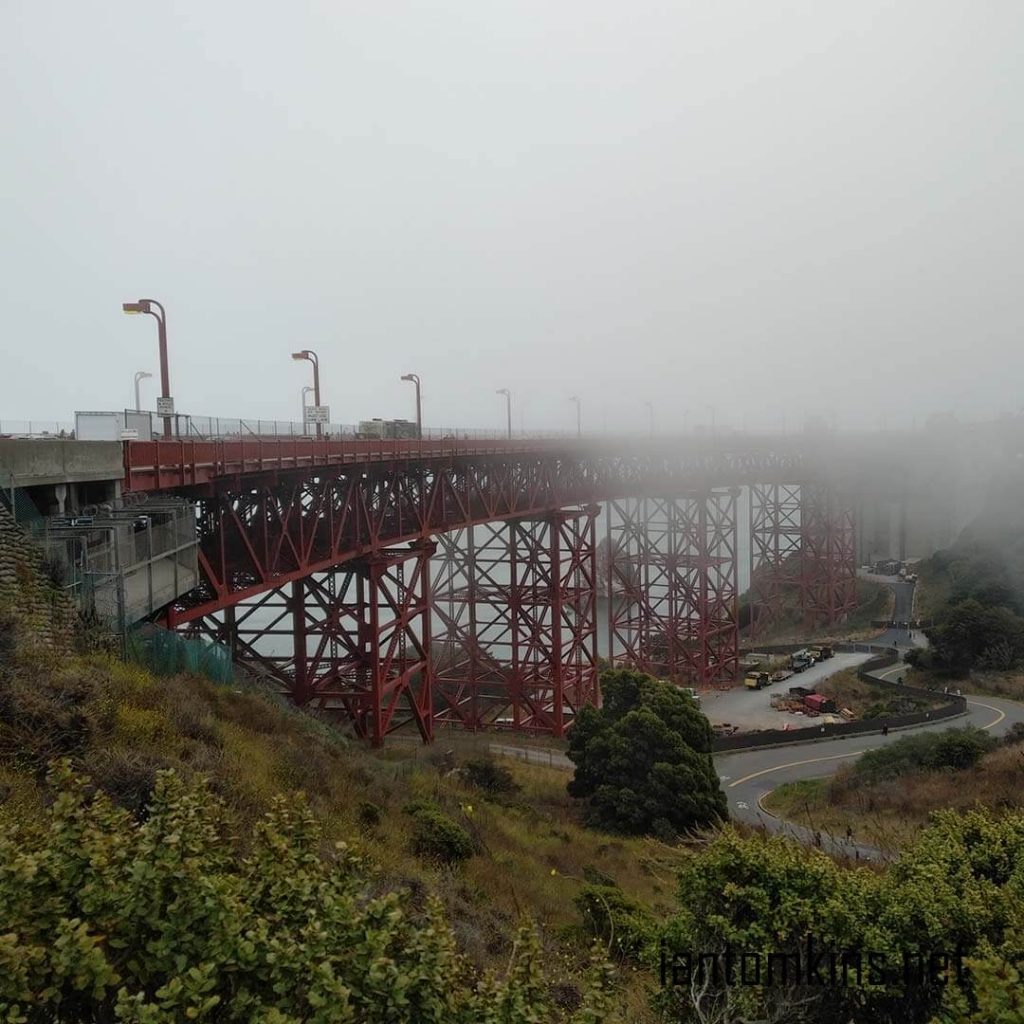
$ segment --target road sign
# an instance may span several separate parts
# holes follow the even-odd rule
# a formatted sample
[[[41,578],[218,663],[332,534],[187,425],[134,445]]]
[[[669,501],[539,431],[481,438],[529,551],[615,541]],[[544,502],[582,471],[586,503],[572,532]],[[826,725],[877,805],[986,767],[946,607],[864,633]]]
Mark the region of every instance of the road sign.
[[[174,416],[174,399],[171,397],[157,397],[157,414],[162,417]]]
[[[306,410],[306,421],[312,423],[326,424],[330,422],[330,410],[329,406],[322,405],[320,406],[308,406]]]

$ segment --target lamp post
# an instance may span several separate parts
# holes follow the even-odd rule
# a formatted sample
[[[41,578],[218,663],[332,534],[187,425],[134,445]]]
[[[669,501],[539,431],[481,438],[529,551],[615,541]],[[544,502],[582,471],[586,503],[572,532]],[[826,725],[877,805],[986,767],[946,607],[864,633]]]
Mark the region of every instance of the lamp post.
[[[151,315],[158,321],[158,330],[161,388],[161,398],[165,400],[165,408],[171,397],[169,385],[169,377],[166,324],[166,313],[162,304],[155,300],[149,299],[140,299],[135,302],[127,302],[122,304],[122,311],[127,314],[146,314]],[[171,422],[171,415],[164,415],[164,439],[170,439],[172,435]]]
[[[512,423],[511,400],[511,393],[509,389],[505,388],[496,390],[496,394],[504,395],[506,399],[507,425],[507,435],[508,439],[512,439]]]
[[[307,420],[307,406],[306,397],[308,393],[314,390],[312,386],[304,386],[301,391],[300,402],[301,401],[303,433],[305,433],[305,431]]]
[[[655,429],[654,410],[653,403],[648,400],[645,404],[648,410],[649,416],[649,433],[651,438],[654,438]]]
[[[414,373],[408,373],[401,376],[401,381],[406,381],[413,382],[415,386],[416,400],[416,412],[417,438],[422,440],[422,421],[421,398],[421,381],[419,376]]]
[[[293,360],[300,361],[304,360],[312,362],[313,368],[313,381],[314,403],[319,409],[321,402],[319,376],[319,367],[317,354],[311,350],[303,350],[301,351],[292,353]],[[322,436],[322,425],[318,420],[316,424],[316,433],[318,438]]]
[[[141,412],[140,387],[140,382],[142,379],[151,378],[152,374],[146,371],[137,371],[134,375],[134,386],[135,408],[135,412]]]
[[[569,400],[576,404],[577,433],[577,437],[581,437],[581,402],[578,396],[571,396]]]

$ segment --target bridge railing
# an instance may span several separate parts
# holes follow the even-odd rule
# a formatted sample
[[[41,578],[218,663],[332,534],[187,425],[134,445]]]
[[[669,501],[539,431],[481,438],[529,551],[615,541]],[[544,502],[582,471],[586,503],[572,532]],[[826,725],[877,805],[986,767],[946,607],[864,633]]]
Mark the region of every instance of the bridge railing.
[[[172,437],[178,440],[230,440],[316,437],[316,425],[311,422],[270,419],[175,414],[171,419]],[[448,426],[423,426],[422,440],[460,439],[465,440],[508,439],[507,430]],[[357,424],[332,422],[322,425],[321,437],[355,439],[360,430]],[[163,417],[152,411],[131,414],[132,418],[149,417],[150,424],[149,437],[140,429],[140,440],[158,439],[163,433]],[[576,433],[568,431],[532,431],[513,431],[512,438],[540,437],[544,438],[573,437]]]

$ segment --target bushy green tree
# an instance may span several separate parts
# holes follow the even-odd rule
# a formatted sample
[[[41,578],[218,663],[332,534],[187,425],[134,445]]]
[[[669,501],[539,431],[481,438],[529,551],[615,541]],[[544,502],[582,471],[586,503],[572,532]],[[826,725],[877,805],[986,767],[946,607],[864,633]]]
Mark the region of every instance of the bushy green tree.
[[[577,767],[568,788],[571,795],[587,801],[589,822],[601,828],[633,834],[680,832],[712,824],[726,817],[727,807],[710,754],[712,738],[710,725],[693,700],[673,685],[633,670],[611,670],[601,674],[602,708],[585,707],[580,713],[570,735],[568,755]]]
[[[458,952],[437,901],[429,901],[424,915],[411,916],[401,893],[373,896],[364,864],[342,843],[324,856],[322,834],[304,803],[279,799],[242,848],[232,834],[223,804],[200,784],[188,786],[168,771],[160,774],[148,814],[142,823],[62,766],[50,776],[54,798],[42,824],[20,827],[0,823],[0,1021],[44,1024],[120,1021],[132,1024],[169,1024],[197,1020],[270,1024],[527,1024],[560,1019],[550,1004],[536,936],[530,928],[518,933],[508,975],[481,977]],[[596,964],[597,985],[587,996],[574,1024],[609,1019],[605,969]]]
[[[1009,608],[988,606],[972,598],[950,606],[943,612],[935,626],[927,632],[933,648],[931,662],[935,667],[956,674],[965,673],[976,667],[1011,668],[1024,661],[1024,620]]]
[[[1022,1001],[1005,987],[1016,979],[1024,954],[1024,815],[995,816],[979,811],[966,813],[938,812],[916,841],[886,871],[844,868],[819,851],[806,849],[780,836],[743,836],[728,828],[684,866],[679,881],[680,911],[667,926],[667,962],[687,953],[759,952],[764,965],[769,953],[804,952],[811,936],[816,950],[874,951],[891,972],[885,981],[873,981],[867,969],[845,986],[810,984],[763,986],[738,986],[729,996],[738,1011],[730,1019],[789,1020],[828,1024],[838,1021],[871,1021],[875,1024],[923,1024],[927,1021],[1018,1024]],[[951,955],[951,968],[944,985],[927,985],[903,972],[904,954],[913,959],[923,954]],[[707,1007],[695,1007],[692,991],[666,991],[661,998],[680,1021],[699,1021]],[[952,958],[961,951],[967,968],[960,991]],[[701,997],[708,1000],[721,993],[721,984]]]

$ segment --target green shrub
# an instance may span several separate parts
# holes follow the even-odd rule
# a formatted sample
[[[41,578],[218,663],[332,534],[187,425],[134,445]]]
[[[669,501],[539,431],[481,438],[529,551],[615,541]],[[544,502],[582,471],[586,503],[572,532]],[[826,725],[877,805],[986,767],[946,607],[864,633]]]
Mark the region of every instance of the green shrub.
[[[987,733],[972,727],[962,729],[950,729],[936,733],[922,733],[902,738],[891,744],[863,754],[853,766],[852,775],[874,781],[880,781],[916,771],[935,769],[960,770],[976,764],[984,754],[996,746],[998,742]]]
[[[420,809],[413,814],[412,850],[420,857],[448,864],[458,863],[471,857],[475,851],[473,840],[467,831],[440,811],[435,809]]]
[[[636,901],[627,896],[618,887],[595,884],[589,884],[584,886],[573,900],[590,932],[623,957],[638,958],[655,939],[656,927],[652,916]]]
[[[160,772],[147,819],[139,823],[84,780],[74,776],[65,764],[51,772],[52,801],[42,822],[23,826],[0,820],[0,1020],[33,1024],[79,1024],[86,1021],[120,1021],[126,1024],[183,1024],[187,1021],[333,1024],[358,1021],[362,1024],[529,1024],[566,1019],[551,1003],[536,935],[527,928],[516,935],[507,976],[479,975],[457,951],[437,900],[429,900],[423,916],[413,916],[407,898],[394,892],[371,898],[365,865],[341,843],[324,857],[323,837],[307,806],[280,798],[239,849],[225,806],[200,784],[188,786],[171,772]],[[592,984],[571,1024],[609,1020],[605,965],[595,964]]]
[[[365,828],[372,828],[378,826],[383,819],[383,810],[379,805],[371,801],[365,800],[360,800],[357,806],[357,819],[360,825]]]
[[[515,792],[520,788],[508,768],[500,763],[492,757],[484,756],[466,761],[464,768],[468,781],[473,785],[491,795],[497,795]]]

